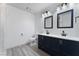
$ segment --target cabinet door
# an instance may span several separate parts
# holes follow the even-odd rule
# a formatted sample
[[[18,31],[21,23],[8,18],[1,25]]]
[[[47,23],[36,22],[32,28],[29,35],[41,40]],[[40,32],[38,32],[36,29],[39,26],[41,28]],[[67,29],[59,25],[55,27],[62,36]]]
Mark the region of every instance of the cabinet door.
[[[55,55],[60,55],[60,49],[59,45],[60,47],[59,43],[59,39],[58,39],[54,37],[50,37],[49,40],[50,40],[49,44],[49,48],[52,54]]]
[[[48,42],[47,44],[48,41],[46,40],[46,36],[38,35],[38,48],[44,49],[48,48],[47,47]]]
[[[59,39],[55,38],[52,38],[52,40],[50,40],[51,45],[51,49],[55,51],[59,51]]]
[[[63,56],[64,55],[75,56],[79,56],[79,42],[68,40],[64,40],[62,47]]]
[[[38,36],[38,48],[41,48],[43,43],[42,44],[43,40],[43,36],[39,35]]]
[[[42,36],[45,37],[43,39],[44,43],[44,47],[49,48],[50,46],[49,47],[50,42],[49,44],[50,41],[50,38],[46,36]]]
[[[46,36],[43,36],[44,44],[43,45],[46,51],[47,52],[51,55],[56,55],[54,56],[59,55],[60,50],[59,49],[59,42],[57,38],[50,37]]]

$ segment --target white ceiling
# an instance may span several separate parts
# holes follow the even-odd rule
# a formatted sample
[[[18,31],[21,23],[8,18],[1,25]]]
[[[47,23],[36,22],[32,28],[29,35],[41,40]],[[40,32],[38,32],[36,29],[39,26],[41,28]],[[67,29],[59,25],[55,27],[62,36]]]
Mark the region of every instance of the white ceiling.
[[[7,3],[10,5],[18,8],[22,10],[27,11],[33,13],[39,13],[43,12],[47,10],[51,10],[49,11],[54,12],[55,9],[56,11],[56,9],[59,4],[57,3]]]

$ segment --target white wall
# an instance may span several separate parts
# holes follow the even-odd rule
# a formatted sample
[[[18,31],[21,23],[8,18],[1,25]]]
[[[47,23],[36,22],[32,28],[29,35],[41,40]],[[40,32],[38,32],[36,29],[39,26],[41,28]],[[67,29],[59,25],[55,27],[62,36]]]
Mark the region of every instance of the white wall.
[[[17,46],[22,44],[27,43],[27,42],[33,34],[35,34],[34,20],[34,16],[31,14],[27,12],[25,12],[16,8],[9,5],[7,5],[6,8],[6,17],[5,30],[5,38],[4,42],[5,44],[4,45],[5,49]],[[21,33],[23,33],[23,36],[21,36]]]
[[[79,29],[78,31],[79,27],[76,25],[79,25],[79,23],[75,23],[75,17],[78,16],[79,16],[79,4],[75,4],[75,5],[62,10],[57,12],[58,11],[53,11],[56,13],[53,13],[53,29],[48,29],[50,33],[50,34],[54,35],[61,36],[62,30],[64,30],[67,34],[67,36],[72,37],[79,37]],[[73,21],[74,25],[73,26],[75,27],[72,28],[62,29],[58,29],[57,26],[57,13],[63,12],[67,10],[69,10],[70,9],[74,9],[74,23]],[[44,29],[44,19],[41,18],[41,15],[39,18],[39,13],[36,18],[36,19],[35,23],[39,25],[34,26],[36,27],[35,30],[36,28],[36,33],[45,33],[46,31],[46,29]],[[51,8],[50,7],[50,9],[51,9]]]
[[[0,55],[6,55],[6,52],[4,48],[4,29],[5,25],[4,27],[5,19],[5,4],[0,3]]]
[[[2,45],[1,42],[2,41],[1,38],[1,3],[0,5],[0,51],[2,46],[1,45]]]
[[[0,4],[0,50],[3,50],[4,48],[4,26],[5,14],[5,4]]]

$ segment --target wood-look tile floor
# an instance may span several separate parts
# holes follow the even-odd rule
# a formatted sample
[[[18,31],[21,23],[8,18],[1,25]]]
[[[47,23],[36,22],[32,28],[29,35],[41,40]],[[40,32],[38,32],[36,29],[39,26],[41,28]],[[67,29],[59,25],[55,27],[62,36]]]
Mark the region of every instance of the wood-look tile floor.
[[[48,54],[43,51],[39,49],[38,49],[37,45],[31,46],[25,44],[25,45],[20,46],[9,49],[7,49],[7,56],[50,56]]]

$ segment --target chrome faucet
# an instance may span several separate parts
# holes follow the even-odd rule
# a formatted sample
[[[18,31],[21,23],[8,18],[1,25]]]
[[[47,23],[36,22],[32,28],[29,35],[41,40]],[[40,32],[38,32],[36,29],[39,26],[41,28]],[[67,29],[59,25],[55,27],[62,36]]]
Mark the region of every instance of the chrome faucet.
[[[62,36],[66,36],[67,35],[63,30],[61,34]]]
[[[46,34],[49,34],[49,32],[50,31],[46,30]]]

